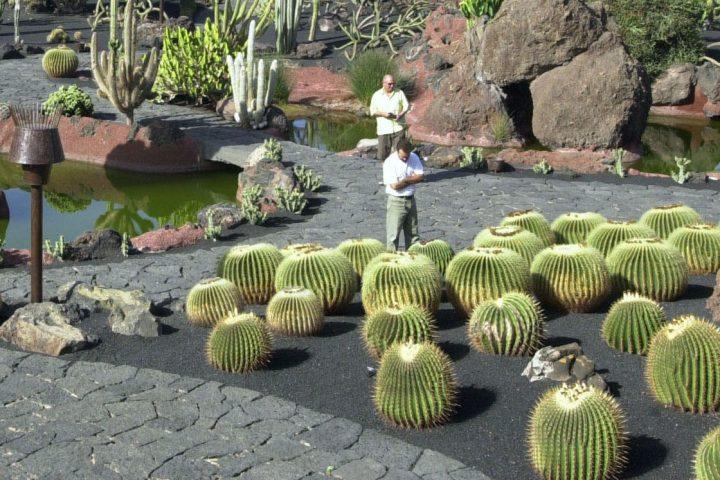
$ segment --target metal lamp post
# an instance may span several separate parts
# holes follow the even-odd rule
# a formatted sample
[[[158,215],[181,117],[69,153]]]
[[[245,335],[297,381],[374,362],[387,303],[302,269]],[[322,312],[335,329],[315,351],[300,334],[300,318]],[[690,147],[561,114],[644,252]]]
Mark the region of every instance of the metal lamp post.
[[[47,183],[49,177],[52,164],[62,162],[64,155],[57,126],[60,118],[60,112],[56,111],[48,115],[43,114],[40,104],[32,106],[10,106],[10,112],[15,126],[15,130],[11,145],[9,161],[21,165],[23,170],[25,182],[30,186],[31,194],[31,303],[42,302],[42,241],[43,237],[42,228],[42,186]]]

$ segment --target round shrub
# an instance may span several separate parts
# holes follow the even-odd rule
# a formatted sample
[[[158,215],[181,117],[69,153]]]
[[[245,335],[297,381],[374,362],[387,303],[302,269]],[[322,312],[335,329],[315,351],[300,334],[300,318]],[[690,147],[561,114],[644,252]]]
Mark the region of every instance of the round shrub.
[[[267,306],[266,319],[271,330],[290,336],[305,336],[314,334],[321,331],[324,325],[324,317],[322,305],[318,297],[310,290],[300,287],[288,287],[277,292],[272,298]]]
[[[679,204],[668,205],[655,207],[645,212],[640,218],[639,223],[643,224],[653,229],[661,239],[667,239],[674,230],[680,227],[694,224],[701,223],[701,217],[695,210],[687,206]]]
[[[534,298],[524,292],[508,292],[498,299],[485,301],[479,304],[473,312],[468,325],[468,335],[471,345],[481,352],[500,355],[520,356],[533,354],[539,346],[543,335],[543,316],[539,305]]]
[[[433,340],[435,332],[435,322],[431,314],[418,306],[408,305],[403,307],[382,309],[368,316],[363,325],[363,337],[367,350],[374,358],[379,359],[388,348],[395,343],[413,342],[418,343]]]
[[[74,85],[62,86],[56,91],[50,94],[47,100],[43,103],[42,108],[46,114],[58,110],[65,116],[88,116],[92,115],[94,108],[91,97],[81,89]]]
[[[404,252],[388,252],[380,255],[370,262],[363,275],[361,292],[363,306],[367,314],[371,315],[381,309],[390,307],[414,305],[424,309],[433,315],[438,309],[441,297],[441,279],[440,272],[432,261],[424,255],[415,254]]]
[[[371,238],[363,238],[361,239],[354,239],[346,240],[338,245],[337,250],[347,257],[359,277],[362,277],[365,268],[370,261],[378,255],[386,251],[385,245],[378,240]]]
[[[710,224],[695,224],[687,226],[679,227],[669,236],[668,242],[679,250],[685,259],[688,265],[690,274],[697,275],[711,274],[717,272],[720,268],[720,228]]]
[[[608,221],[595,227],[590,233],[587,238],[588,245],[599,250],[606,258],[615,246],[622,242],[631,238],[652,238],[658,236],[651,228],[633,221],[625,222]]]
[[[716,480],[720,479],[720,427],[717,427],[706,435],[701,441],[695,454],[694,465],[696,480]]]
[[[685,292],[688,282],[688,268],[686,262],[678,249],[658,238],[651,239],[630,239],[617,245],[607,258],[607,264],[613,285],[617,291],[632,291],[650,298],[656,301],[671,301],[679,297]]]
[[[556,242],[562,244],[573,244],[582,243],[586,241],[589,234],[593,229],[607,221],[602,215],[592,212],[586,212],[582,213],[569,213],[563,214],[556,218],[550,226],[555,235]]]
[[[531,266],[531,272],[533,289],[542,302],[559,309],[574,312],[586,312],[591,311],[606,300],[611,291],[610,277],[602,254],[596,249],[579,244],[557,245],[546,248],[537,255]]]
[[[498,298],[508,291],[528,291],[530,284],[530,274],[527,262],[517,253],[509,249],[495,248],[471,247],[458,253],[449,264],[446,274],[446,282],[449,301],[460,314],[468,317],[479,303]]]
[[[602,325],[602,337],[610,347],[623,352],[645,355],[653,336],[661,329],[667,320],[664,312],[661,306],[653,300],[634,293],[626,292],[623,297],[612,305]]]
[[[77,55],[73,50],[63,45],[57,47],[49,50],[44,55],[42,59],[42,68],[49,77],[56,78],[70,77],[75,73],[79,65],[79,60]]]
[[[206,350],[206,355],[209,363],[217,369],[234,373],[246,373],[257,369],[267,364],[272,354],[272,337],[264,321],[251,312],[229,316],[215,325],[208,339]]]
[[[445,422],[453,411],[457,388],[450,360],[438,346],[429,342],[411,343],[396,343],[389,348],[382,357],[377,375],[374,400],[377,410],[381,417],[393,424],[406,428],[426,428]]]
[[[535,210],[522,210],[510,212],[501,222],[501,226],[510,225],[517,225],[535,234],[541,241],[544,247],[550,246],[555,243],[555,235],[552,230],[550,224],[543,215]]]
[[[527,262],[530,266],[535,255],[543,249],[543,244],[539,238],[533,233],[517,225],[509,225],[505,226],[486,228],[478,234],[474,240],[474,246],[479,247],[488,247],[507,248],[520,254]]]
[[[288,287],[300,286],[308,289],[317,295],[323,307],[323,311],[327,314],[340,312],[350,304],[357,288],[357,276],[349,260],[339,251],[318,246],[287,254],[276,270],[275,286],[277,290]]]
[[[218,274],[234,283],[239,289],[246,304],[262,304],[267,303],[275,292],[275,272],[283,258],[278,249],[273,245],[266,243],[257,243],[259,244],[234,246],[225,254],[219,263]]]
[[[662,328],[652,339],[647,354],[646,376],[652,393],[659,402],[667,406],[673,406],[686,411],[703,413],[717,411],[720,406],[720,328],[702,319],[689,315],[676,318]]]
[[[430,241],[421,241],[414,244],[408,249],[409,253],[424,255],[431,259],[438,269],[444,278],[447,266],[455,254],[448,242],[440,239],[435,239]]]
[[[186,312],[188,320],[191,324],[199,326],[212,326],[232,313],[243,310],[244,304],[240,291],[233,283],[223,278],[216,277],[202,280],[192,287],[186,298]]]
[[[626,464],[627,438],[624,416],[618,404],[610,395],[586,384],[578,383],[574,385],[564,385],[550,389],[539,400],[532,411],[529,424],[528,442],[532,464],[535,470],[542,478],[557,480],[599,480],[616,478]]]

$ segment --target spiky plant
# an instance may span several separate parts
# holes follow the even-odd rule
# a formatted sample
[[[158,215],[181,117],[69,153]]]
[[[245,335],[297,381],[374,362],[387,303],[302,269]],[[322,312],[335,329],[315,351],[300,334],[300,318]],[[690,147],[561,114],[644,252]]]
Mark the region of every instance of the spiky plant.
[[[289,254],[283,259],[276,271],[275,286],[277,290],[288,287],[300,286],[308,289],[317,295],[323,307],[325,314],[341,312],[349,305],[357,289],[357,276],[349,260],[339,251],[316,245],[299,250]]]
[[[242,311],[244,307],[244,302],[240,291],[233,283],[223,278],[215,277],[202,280],[192,287],[186,298],[186,314],[189,322],[194,325],[206,327],[212,326],[235,311]]]
[[[358,276],[362,277],[365,268],[370,261],[378,255],[386,251],[385,245],[377,239],[371,238],[359,238],[346,240],[340,243],[336,249],[348,258]]]
[[[537,473],[544,479],[563,480],[602,480],[616,478],[626,464],[627,438],[624,415],[619,405],[610,395],[584,383],[577,383],[573,385],[564,385],[549,389],[539,400],[532,411],[529,423],[528,443],[532,465]]]
[[[472,346],[481,352],[493,354],[519,356],[533,354],[540,345],[543,333],[543,316],[540,306],[532,296],[522,292],[508,292],[499,298],[482,302],[475,308],[468,324],[468,337]]]
[[[454,255],[454,251],[448,242],[440,239],[436,239],[428,241],[421,241],[414,244],[408,249],[408,253],[420,254],[424,255],[431,259],[438,269],[443,277],[444,277],[447,267]]]
[[[262,304],[267,303],[275,292],[275,273],[277,268],[282,260],[282,255],[274,245],[266,243],[259,243],[251,245],[241,245],[233,247],[224,255],[219,263],[218,270],[218,275],[231,281],[239,288],[244,300],[248,304]]]
[[[560,244],[574,244],[586,242],[588,234],[596,227],[607,221],[605,217],[595,212],[585,212],[581,213],[571,212],[559,216],[551,223],[551,228],[555,235],[556,242]]]
[[[671,301],[679,297],[685,292],[688,282],[688,268],[687,263],[678,249],[659,238],[650,239],[630,239],[617,245],[607,258],[607,264],[613,285],[618,292],[625,291],[632,291],[658,301]]]
[[[492,227],[482,230],[474,239],[474,246],[479,247],[491,247],[508,248],[520,254],[527,262],[529,266],[537,253],[538,253],[544,248],[543,243],[536,235],[520,226],[514,225],[509,225],[498,227]]]
[[[363,275],[361,291],[363,304],[366,314],[371,315],[381,309],[389,307],[414,305],[424,309],[433,314],[437,311],[441,298],[441,275],[434,263],[427,256],[405,252],[387,252],[377,256],[368,264]]]
[[[602,337],[610,347],[623,352],[645,355],[653,336],[661,329],[667,320],[662,307],[652,299],[630,292],[626,292],[623,297],[612,305],[602,325]]]
[[[700,215],[692,208],[681,204],[668,205],[655,207],[645,212],[639,220],[639,223],[646,225],[653,229],[660,238],[667,239],[674,230],[680,227],[694,224],[702,222]]]
[[[694,468],[696,480],[716,480],[720,479],[720,427],[717,427],[706,435],[699,444],[695,455],[694,464]]]
[[[295,244],[290,244],[280,249],[281,254],[285,257],[292,253],[301,253],[307,251],[313,251],[319,249],[324,248],[321,244],[317,243],[297,243]]]
[[[686,411],[703,413],[717,411],[720,407],[720,329],[707,321],[691,315],[683,315],[667,324],[652,338],[647,355],[646,377],[653,395],[661,403],[667,406],[673,406]]]
[[[531,267],[531,273],[533,289],[542,302],[558,309],[573,312],[590,312],[606,300],[611,291],[610,277],[602,254],[597,250],[582,244],[571,244],[569,245],[556,245],[546,248],[536,256]]]
[[[521,210],[510,212],[501,222],[501,226],[512,225],[517,225],[535,234],[541,241],[545,247],[549,246],[555,243],[555,235],[552,230],[550,224],[541,213],[535,210],[531,209],[529,210]]]
[[[435,333],[435,322],[431,314],[422,308],[411,305],[402,307],[391,307],[382,309],[367,317],[364,323],[362,332],[366,347],[371,356],[377,359],[393,344],[399,342],[418,342],[433,341]]]
[[[290,336],[305,336],[314,334],[322,330],[324,323],[323,307],[318,297],[310,290],[300,287],[287,287],[277,292],[272,298],[267,306],[266,319],[271,330]]]
[[[495,299],[510,291],[528,291],[530,284],[530,274],[528,265],[521,255],[510,249],[495,248],[471,247],[458,253],[449,264],[446,274],[446,283],[449,300],[460,314],[468,318],[477,305],[483,301]]]
[[[272,337],[265,322],[253,313],[243,313],[229,316],[215,325],[207,341],[206,354],[209,363],[217,369],[234,373],[244,373],[252,371],[265,365],[272,355]]]
[[[668,238],[668,242],[679,250],[688,264],[690,274],[697,275],[711,274],[717,272],[720,268],[720,228],[711,224],[694,224],[677,228]]]
[[[401,427],[418,429],[431,427],[446,421],[452,413],[457,392],[457,385],[452,369],[451,361],[439,347],[430,342],[414,343],[394,343],[382,356],[376,379],[374,400],[376,408],[380,416],[391,423]]]
[[[609,255],[613,248],[623,241],[633,238],[650,238],[658,236],[650,227],[633,221],[622,222],[614,221],[609,221],[606,223],[600,224],[591,231],[587,238],[587,244],[598,250],[606,257]]]
[[[76,52],[64,45],[59,45],[58,47],[48,50],[44,55],[42,59],[42,68],[50,78],[55,78],[70,77],[75,73],[79,65],[79,59]]]

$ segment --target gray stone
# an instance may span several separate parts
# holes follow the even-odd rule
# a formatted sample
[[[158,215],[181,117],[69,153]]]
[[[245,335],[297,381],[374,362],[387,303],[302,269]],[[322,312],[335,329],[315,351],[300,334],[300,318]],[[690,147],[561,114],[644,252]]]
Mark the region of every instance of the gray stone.
[[[423,476],[434,473],[446,473],[465,467],[462,463],[438,452],[432,450],[426,449],[415,464],[412,470],[412,472],[420,476]]]
[[[450,168],[459,166],[463,156],[461,148],[456,146],[446,147],[440,146],[432,151],[425,162],[426,166],[437,168]]]
[[[313,447],[332,452],[336,452],[347,448],[356,443],[362,431],[362,427],[358,424],[342,418],[334,418],[306,432],[301,434],[298,438]]]
[[[386,472],[386,467],[371,458],[363,458],[363,459],[351,461],[333,472],[333,475],[345,480],[376,480],[381,478]]]
[[[595,366],[594,362],[584,355],[579,355],[581,356],[576,357],[572,365],[571,374],[575,379],[579,381],[583,381],[592,375],[595,371]]]
[[[203,208],[197,215],[198,224],[203,228],[207,228],[209,218],[212,217],[213,225],[228,229],[233,228],[241,224],[244,218],[241,208],[237,204],[223,203],[217,203]]]
[[[685,64],[673,65],[652,82],[652,99],[653,105],[679,105],[687,103],[692,99],[695,85],[695,65],[688,63]]]
[[[361,455],[370,457],[388,467],[394,467],[399,469],[410,470],[422,453],[421,449],[415,446],[407,444],[394,438],[380,433],[374,430],[366,429],[352,449]]]
[[[118,257],[122,256],[121,248],[122,242],[122,236],[116,231],[109,229],[88,231],[79,236],[67,246],[66,250],[68,259],[74,261],[84,261]]]
[[[322,58],[327,48],[324,42],[312,42],[310,43],[301,43],[297,45],[295,55],[297,58],[304,59],[318,59]]]
[[[0,46],[0,60],[8,60],[21,59],[25,58],[21,50],[11,43],[6,43]]]
[[[706,62],[696,69],[697,77],[697,82],[705,96],[707,97],[710,102],[720,102],[720,68],[709,62]]]

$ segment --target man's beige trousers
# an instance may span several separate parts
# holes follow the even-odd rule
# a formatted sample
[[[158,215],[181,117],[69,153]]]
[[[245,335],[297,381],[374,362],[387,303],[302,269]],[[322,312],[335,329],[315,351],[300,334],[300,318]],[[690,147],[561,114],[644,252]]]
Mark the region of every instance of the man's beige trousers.
[[[410,197],[400,197],[388,195],[387,201],[386,220],[386,227],[387,249],[393,251],[397,251],[399,246],[399,239],[401,231],[404,232],[406,250],[413,244],[419,241],[418,229],[417,210],[416,204],[414,196]]]

